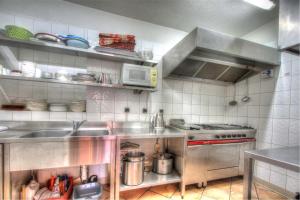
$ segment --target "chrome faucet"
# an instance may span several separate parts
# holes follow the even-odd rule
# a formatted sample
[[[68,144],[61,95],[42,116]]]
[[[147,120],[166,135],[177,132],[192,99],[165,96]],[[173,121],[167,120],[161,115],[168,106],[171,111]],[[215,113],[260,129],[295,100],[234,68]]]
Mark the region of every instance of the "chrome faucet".
[[[85,120],[81,121],[73,121],[73,133],[77,132],[79,128],[83,125],[84,121],[85,122],[87,121]]]

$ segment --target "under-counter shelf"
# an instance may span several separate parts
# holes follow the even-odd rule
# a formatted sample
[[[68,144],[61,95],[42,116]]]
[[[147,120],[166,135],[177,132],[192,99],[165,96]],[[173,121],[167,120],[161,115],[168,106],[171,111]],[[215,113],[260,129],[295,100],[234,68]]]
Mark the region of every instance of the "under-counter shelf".
[[[143,183],[139,185],[135,186],[128,186],[121,183],[120,187],[120,191],[124,191],[136,189],[150,187],[160,185],[175,183],[181,182],[181,177],[174,169],[173,172],[170,174],[166,175],[162,175],[151,172],[145,174]]]
[[[153,60],[145,60],[139,57],[130,56],[122,55],[116,53],[112,53],[100,52],[96,51],[92,48],[87,49],[79,48],[72,47],[54,43],[41,41],[39,40],[28,40],[30,41],[22,40],[18,40],[0,36],[0,45],[3,45],[15,47],[21,47],[34,49],[44,51],[48,51],[56,53],[60,53],[79,56],[83,56],[91,58],[95,58],[115,61],[124,62],[135,63],[153,66],[159,63]]]
[[[157,90],[154,88],[150,88],[134,86],[126,86],[119,84],[109,84],[93,83],[89,83],[73,81],[62,81],[55,79],[49,79],[37,78],[18,76],[4,75],[0,75],[0,79],[20,80],[25,81],[43,82],[50,83],[66,84],[71,85],[89,86],[100,87],[113,88],[126,89],[142,91],[151,91],[153,92]]]

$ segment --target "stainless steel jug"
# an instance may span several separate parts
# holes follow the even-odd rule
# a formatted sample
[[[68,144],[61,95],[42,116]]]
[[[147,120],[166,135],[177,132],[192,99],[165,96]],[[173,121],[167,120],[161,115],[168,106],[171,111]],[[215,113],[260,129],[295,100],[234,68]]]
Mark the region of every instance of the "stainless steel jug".
[[[159,111],[159,113],[158,113],[152,118],[151,123],[152,127],[156,129],[164,129],[165,127],[165,123],[163,115],[163,111],[161,108]]]

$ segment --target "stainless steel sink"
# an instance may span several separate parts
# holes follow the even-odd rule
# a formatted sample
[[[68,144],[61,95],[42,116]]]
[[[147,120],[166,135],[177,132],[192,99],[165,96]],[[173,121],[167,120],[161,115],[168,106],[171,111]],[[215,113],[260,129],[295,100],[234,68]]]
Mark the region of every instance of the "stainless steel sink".
[[[59,137],[63,137],[71,133],[70,131],[51,130],[40,130],[42,131],[38,131],[34,132],[21,136],[21,138],[43,138],[48,137],[46,138]]]
[[[75,132],[72,134],[70,135],[73,137],[77,137],[75,136],[81,137],[88,136],[93,137],[107,135],[109,134],[109,131],[107,130],[82,130]]]
[[[0,132],[0,138],[10,138],[15,137],[18,135],[12,134],[1,134]]]

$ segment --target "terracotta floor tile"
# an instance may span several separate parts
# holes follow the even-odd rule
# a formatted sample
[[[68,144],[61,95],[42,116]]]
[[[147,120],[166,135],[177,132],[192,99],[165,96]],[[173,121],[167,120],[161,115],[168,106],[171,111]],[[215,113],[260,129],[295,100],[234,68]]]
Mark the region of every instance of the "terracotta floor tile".
[[[140,197],[139,200],[167,200],[170,199],[159,194],[149,191],[148,191]]]
[[[198,188],[194,185],[187,186],[184,198],[184,200],[243,200],[243,182],[242,178],[231,178],[233,179],[228,179],[210,182],[206,188]],[[181,196],[180,191],[175,184],[166,185],[153,187],[149,189],[141,189],[125,192],[120,193],[120,200],[169,200],[181,200]],[[271,191],[267,188],[260,184],[256,183],[253,187],[252,196],[252,200],[287,200],[287,198],[275,192]],[[105,189],[101,200],[109,200],[109,194]],[[258,196],[256,193],[257,190]]]
[[[199,200],[217,200],[215,198],[204,196],[206,195],[202,195],[201,199]]]
[[[213,188],[218,188],[226,190],[230,190],[231,180],[232,179],[221,179],[223,180],[218,180],[209,182],[206,188],[206,189]]]
[[[261,200],[287,200],[288,198],[281,195],[277,193],[261,187],[257,187],[256,189],[257,189],[258,198]]]
[[[157,193],[169,198],[175,193],[178,188],[177,189],[177,185],[173,184],[168,184],[170,185],[164,185],[152,187],[151,186],[150,191]]]
[[[204,198],[209,198],[217,200],[229,200],[230,194],[230,185],[228,189],[227,190],[227,186],[224,190],[224,188],[212,187],[207,188],[209,187],[207,187],[204,191],[202,196],[206,197]]]
[[[243,189],[239,190],[231,190],[230,196],[230,200],[242,200],[243,198]],[[252,192],[252,198],[250,199],[255,200],[259,199],[258,198],[257,195],[255,191],[255,189],[253,189]]]
[[[236,182],[232,182],[231,187],[231,197],[233,197],[235,199],[243,199],[243,181],[234,181]],[[257,199],[257,196],[255,187],[253,184],[252,189],[252,197],[253,199]]]
[[[184,199],[189,200],[197,200],[195,199],[199,200],[201,197],[204,190],[205,189],[201,188],[200,189],[194,186],[190,187],[191,186],[187,187],[185,192]],[[181,195],[179,190],[177,190],[174,195],[173,195],[171,199],[174,200],[181,200]]]
[[[139,189],[133,190],[121,192],[120,195],[120,199],[123,200],[136,200],[140,198],[148,189],[149,188],[143,188]]]

